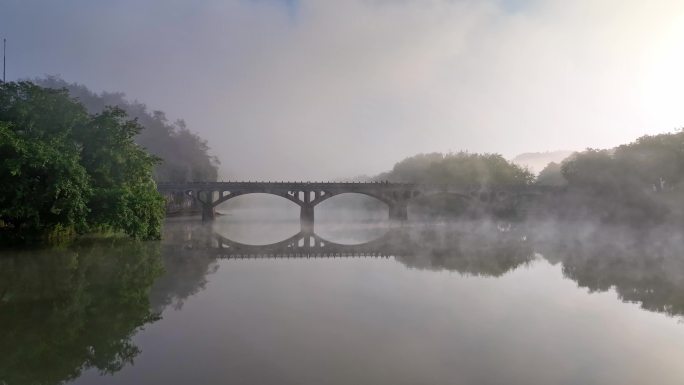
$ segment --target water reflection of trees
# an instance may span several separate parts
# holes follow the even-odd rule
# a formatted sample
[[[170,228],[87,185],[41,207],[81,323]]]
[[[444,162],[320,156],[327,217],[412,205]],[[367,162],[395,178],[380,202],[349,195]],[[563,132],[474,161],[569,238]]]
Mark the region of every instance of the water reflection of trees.
[[[684,315],[684,236],[670,228],[649,229],[612,226],[590,226],[586,223],[531,223],[515,225],[474,221],[441,225],[412,226],[391,229],[383,236],[364,244],[343,246],[339,251],[331,241],[332,249],[312,247],[306,250],[305,256],[338,256],[349,250],[351,255],[390,255],[407,267],[430,270],[447,270],[469,275],[498,277],[535,259],[536,252],[552,263],[560,263],[565,276],[593,292],[614,289],[623,301],[639,303],[644,309],[679,316]],[[231,257],[217,242],[210,228],[195,226],[177,226],[164,253],[165,268],[169,272],[158,281],[153,290],[153,302],[158,310],[169,304],[179,305],[187,298],[205,287],[207,275],[218,269],[217,257]],[[294,255],[291,251],[273,249],[273,245],[248,247],[255,256]]]
[[[456,271],[463,274],[479,276],[491,276],[498,277],[513,269],[526,264],[534,258],[534,254],[532,244],[521,229],[507,225],[503,227],[499,224],[489,222],[485,223],[453,225],[445,228],[431,227],[425,227],[408,232],[405,244],[405,253],[395,256],[396,260],[409,267],[423,269]]]
[[[560,263],[565,276],[593,292],[614,289],[623,301],[638,303],[645,309],[678,316],[684,315],[684,235],[675,229],[663,227],[649,229],[613,226],[591,226],[586,223],[530,223],[517,225],[474,221],[444,225],[411,226],[391,229],[381,237],[364,244],[344,246],[338,251],[367,252],[371,255],[392,256],[406,267],[430,270],[447,270],[469,275],[498,277],[514,269],[529,263],[539,254],[552,263]],[[225,255],[225,249],[220,250],[211,229],[206,227],[181,225],[166,229],[173,234],[164,249],[164,263],[167,274],[158,280],[151,292],[155,309],[160,310],[170,304],[178,307],[186,298],[205,288],[207,276],[218,268],[217,258]],[[279,254],[271,245],[262,249],[257,245],[251,249],[253,253],[268,256]],[[318,255],[329,256],[335,252],[325,254],[325,247],[318,251],[315,247],[307,250],[307,257]],[[330,242],[333,252],[336,246]]]
[[[463,225],[439,229],[429,227],[411,235],[405,243],[406,252],[394,258],[407,266],[435,270],[447,270],[482,276],[498,276],[527,263],[538,253],[552,263],[560,263],[564,276],[592,292],[614,290],[622,301],[640,304],[643,309],[680,317],[684,315],[684,234],[677,228],[671,227],[639,228],[631,226],[601,226],[584,223],[529,223],[509,227],[505,229],[489,224],[468,227]]]
[[[588,227],[585,223],[583,226],[567,225],[557,228],[552,231],[540,231],[537,242],[539,251],[551,262],[561,262],[564,275],[592,292],[605,291],[614,289],[622,301],[636,303],[647,310],[663,313],[672,316],[684,316],[684,237],[679,229],[665,227],[647,228],[637,228],[614,226]]]
[[[57,250],[15,252],[0,261],[0,383],[15,384],[54,384],[74,379],[87,369],[95,369],[102,373],[114,373],[133,361],[141,351],[130,339],[140,328],[158,319],[161,312],[167,307],[180,308],[189,297],[205,289],[209,277],[219,266],[218,257],[224,254],[210,228],[181,222],[167,226],[164,243],[142,243],[125,240],[94,241]],[[467,275],[498,277],[533,260],[538,252],[551,262],[560,264],[565,276],[591,291],[615,290],[622,301],[637,303],[645,309],[675,316],[684,316],[684,234],[664,228],[647,230],[612,227],[589,227],[585,224],[502,226],[493,222],[448,225],[414,226],[392,229],[381,238],[360,245],[339,245],[329,242],[319,250],[314,245],[308,252],[349,250],[374,255],[390,255],[409,268],[455,271]],[[273,255],[274,250],[270,249],[263,255]]]
[[[218,260],[207,248],[213,234],[210,227],[186,222],[171,223],[165,227],[165,236],[161,246],[165,273],[157,279],[151,290],[150,301],[155,311],[161,311],[169,305],[176,309],[181,309],[184,303],[188,298],[205,289],[208,281],[207,277],[218,269]]]
[[[0,383],[13,384],[56,384],[76,378],[86,369],[94,368],[103,373],[114,373],[133,361],[140,350],[130,339],[144,325],[158,319],[158,314],[151,311],[148,296],[150,287],[162,271],[158,244],[121,241],[95,242],[48,252],[34,251],[15,252],[0,259],[0,356]]]

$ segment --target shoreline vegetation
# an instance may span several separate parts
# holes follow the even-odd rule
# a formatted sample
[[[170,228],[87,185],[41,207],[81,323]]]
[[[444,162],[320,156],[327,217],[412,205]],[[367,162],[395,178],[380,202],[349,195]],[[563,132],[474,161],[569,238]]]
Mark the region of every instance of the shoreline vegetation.
[[[0,239],[0,245],[40,242],[57,243],[87,234],[101,236],[123,235],[142,240],[160,239],[166,200],[156,191],[156,181],[217,180],[218,160],[209,154],[209,147],[205,141],[187,129],[183,121],[169,124],[162,112],[148,112],[144,104],[125,101],[123,94],[109,93],[95,94],[82,85],[67,83],[57,77],[0,84]],[[575,153],[559,163],[551,162],[537,175],[497,154],[481,154],[464,152],[420,154],[400,161],[391,170],[369,179],[377,181],[517,187],[534,185],[555,187],[555,193],[526,205],[539,217],[573,220],[584,219],[640,225],[675,221],[680,223],[684,215],[684,132],[677,132],[643,137],[610,150],[589,149]],[[416,201],[415,205],[424,208],[431,216],[458,216],[468,213],[467,205],[456,197],[446,196]],[[523,216],[518,202],[499,210],[491,210],[484,214],[520,220]]]
[[[190,131],[182,119],[170,124],[162,111],[150,111],[140,102],[129,102],[122,93],[95,93],[82,85],[67,82],[57,77],[50,76],[40,79],[0,84],[0,214],[0,246],[36,243],[60,244],[79,236],[115,237],[126,236],[143,240],[160,239],[165,201],[156,190],[156,181],[217,180],[218,159],[210,155],[206,141]]]
[[[374,181],[407,182],[434,184],[457,184],[481,186],[513,187],[540,186],[551,188],[553,193],[530,202],[513,202],[499,210],[491,210],[485,214],[517,221],[531,215],[534,219],[555,219],[569,221],[588,220],[601,223],[620,223],[637,226],[667,223],[681,224],[684,220],[684,132],[680,130],[672,133],[643,136],[630,143],[611,149],[589,149],[573,153],[561,162],[551,162],[535,176],[527,169],[509,161],[497,154],[481,154],[462,152],[421,154],[407,158],[397,163],[392,170],[369,179]],[[452,217],[472,214],[481,216],[483,212],[469,213],[466,202],[457,197],[447,195],[416,201],[415,205],[431,217]]]
[[[108,232],[122,232],[133,238],[147,240],[160,238],[164,211],[164,200],[156,190],[156,185],[152,177],[154,166],[161,161],[134,142],[134,138],[144,129],[134,120],[130,120],[125,112],[117,107],[109,107],[97,114],[89,114],[82,105],[70,97],[66,90],[57,90],[40,87],[30,82],[13,82],[0,85],[0,156],[3,160],[0,172],[0,214],[2,243],[24,243],[40,240],[52,243],[64,241],[78,234]]]

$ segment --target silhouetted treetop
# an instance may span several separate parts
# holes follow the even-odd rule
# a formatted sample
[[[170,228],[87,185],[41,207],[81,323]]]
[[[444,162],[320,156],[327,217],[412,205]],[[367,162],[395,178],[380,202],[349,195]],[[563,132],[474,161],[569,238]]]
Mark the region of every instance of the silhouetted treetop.
[[[534,177],[532,173],[525,169],[508,161],[498,154],[480,154],[461,152],[444,154],[440,153],[419,154],[405,159],[397,163],[391,171],[378,175],[375,180],[388,180],[394,182],[405,182],[435,184],[455,184],[487,186],[491,185],[504,186],[528,185],[533,181]]]

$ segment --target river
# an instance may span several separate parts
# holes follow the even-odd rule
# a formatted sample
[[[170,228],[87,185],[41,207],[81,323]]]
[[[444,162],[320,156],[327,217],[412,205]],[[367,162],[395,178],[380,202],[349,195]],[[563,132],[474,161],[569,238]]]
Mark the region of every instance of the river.
[[[163,241],[142,243],[120,239],[86,239],[62,248],[3,251],[0,260],[0,384],[508,384],[684,384],[684,243],[680,232],[667,228],[638,229],[582,223],[427,222],[389,223],[374,218],[335,220],[324,217],[311,232],[300,233],[299,223],[288,215],[260,215],[258,219],[233,214],[219,217],[214,224],[202,225],[197,218],[176,218],[167,220]]]

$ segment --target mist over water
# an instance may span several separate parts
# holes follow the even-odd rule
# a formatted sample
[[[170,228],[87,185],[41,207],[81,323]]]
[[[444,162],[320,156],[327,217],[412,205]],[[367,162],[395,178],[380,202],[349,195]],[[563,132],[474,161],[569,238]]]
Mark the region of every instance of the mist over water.
[[[213,384],[684,385],[684,135],[681,91],[684,87],[684,0],[589,0],[380,0],[70,1],[7,0],[0,5],[3,74],[0,83],[0,385]]]
[[[71,382],[78,384],[157,383],[321,383],[452,384],[455,378],[466,384],[538,384],[561,383],[604,384],[679,384],[684,376],[684,326],[684,241],[679,229],[665,226],[646,229],[592,224],[587,222],[419,221],[396,224],[382,218],[383,211],[318,209],[314,233],[301,233],[297,213],[289,208],[256,210],[245,202],[227,210],[212,224],[202,224],[195,218],[167,219],[162,245],[119,240],[92,241],[58,250],[17,251],[0,259],[3,286],[0,304],[0,337],[26,349],[5,351],[0,360],[0,374],[7,383],[30,383],[42,375],[46,383]],[[48,350],[30,343],[38,323],[54,324]],[[298,236],[316,238],[314,243],[281,242]],[[17,362],[36,362],[27,367]]]

